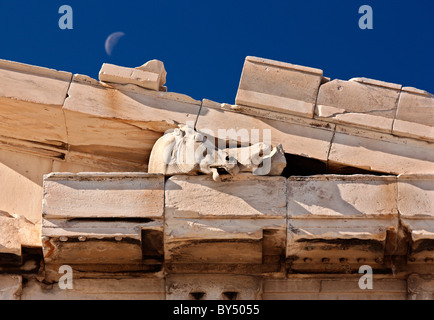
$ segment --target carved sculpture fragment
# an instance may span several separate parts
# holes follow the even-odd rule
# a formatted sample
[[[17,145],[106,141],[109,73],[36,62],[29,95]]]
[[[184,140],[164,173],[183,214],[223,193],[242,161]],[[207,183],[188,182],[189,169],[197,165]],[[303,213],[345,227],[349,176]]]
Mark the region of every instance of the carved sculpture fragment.
[[[281,175],[286,165],[286,160],[282,146],[273,147],[261,142],[250,146],[235,148],[217,148],[213,140],[215,140],[199,132],[188,126],[181,126],[172,131],[168,132],[156,142],[151,152],[148,169],[148,173],[161,173],[167,175],[184,174],[188,175],[211,174],[215,181],[221,181],[222,176],[234,176],[241,172],[250,172],[256,175],[265,175],[276,176]]]

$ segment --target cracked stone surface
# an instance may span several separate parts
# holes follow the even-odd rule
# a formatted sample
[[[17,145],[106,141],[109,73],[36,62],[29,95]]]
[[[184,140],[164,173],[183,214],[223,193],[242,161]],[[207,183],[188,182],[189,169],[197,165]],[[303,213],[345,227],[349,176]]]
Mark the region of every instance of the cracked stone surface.
[[[363,78],[356,78],[348,81],[336,80],[331,81],[322,85],[319,91],[316,110],[316,118],[337,123],[349,124],[372,129],[384,132],[391,133],[401,87],[400,85],[391,84]]]

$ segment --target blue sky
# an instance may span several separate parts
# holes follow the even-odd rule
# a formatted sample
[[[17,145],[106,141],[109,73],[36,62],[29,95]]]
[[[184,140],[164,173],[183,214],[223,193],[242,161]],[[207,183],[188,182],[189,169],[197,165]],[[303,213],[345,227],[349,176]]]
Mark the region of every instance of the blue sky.
[[[219,102],[234,103],[245,57],[251,55],[323,69],[325,76],[344,80],[360,76],[416,87],[434,93],[434,0],[396,1],[336,0],[272,1],[236,1],[176,0],[168,1],[126,0],[120,1],[84,0],[42,1],[15,0],[0,2],[0,34],[2,41],[0,48],[0,58],[83,74],[96,78],[103,62],[136,68],[151,59],[163,60],[168,72],[167,85],[170,91],[187,94],[197,99],[207,98]],[[366,4],[373,8],[374,30],[362,30],[358,27],[359,7]],[[73,30],[62,30],[57,26],[61,16],[58,12],[60,5],[71,5],[73,12]],[[105,51],[104,44],[106,39],[111,33],[120,31],[125,33],[109,57]]]

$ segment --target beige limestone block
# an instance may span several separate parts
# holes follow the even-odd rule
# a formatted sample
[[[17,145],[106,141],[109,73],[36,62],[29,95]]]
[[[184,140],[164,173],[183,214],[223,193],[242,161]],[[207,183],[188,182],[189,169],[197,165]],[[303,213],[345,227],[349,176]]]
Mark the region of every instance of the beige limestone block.
[[[409,232],[411,232],[411,237],[413,241],[422,241],[426,240],[428,243],[434,240],[434,220],[429,218],[417,218],[413,217],[409,218],[403,217],[401,220],[402,224],[406,227]],[[428,245],[428,250],[434,247],[433,245]]]
[[[318,300],[319,298],[319,294],[317,293],[304,292],[290,293],[273,293],[275,292],[265,293],[264,291],[262,299],[265,300],[287,301],[291,300],[295,300],[299,301],[304,300]]]
[[[322,175],[324,176],[300,177],[293,177],[288,179],[288,217],[297,218],[362,218],[373,217],[380,218],[384,216],[397,216],[398,212],[396,202],[397,192],[396,177],[388,176],[356,175],[347,176],[333,175]]]
[[[166,284],[167,300],[221,300],[256,300],[261,299],[261,279],[253,276],[237,275],[194,274],[181,274],[177,275],[170,275],[167,277]]]
[[[73,279],[73,290],[62,290],[57,283],[50,285],[44,284],[34,280],[30,280],[23,288],[21,299],[24,300],[165,300],[165,294],[164,279],[130,278],[121,278],[117,279]]]
[[[434,300],[434,279],[433,275],[415,274],[411,274],[408,278],[408,300]]]
[[[67,153],[67,145],[63,143],[59,143],[52,141],[49,142],[55,144],[48,144],[30,140],[24,140],[0,136],[0,150],[4,150],[9,151],[18,152],[35,156],[47,158],[54,160],[60,160],[64,159]]]
[[[60,240],[56,239],[44,241],[43,245],[44,251],[44,261],[48,264],[52,263],[74,265],[90,265],[94,266],[99,264],[106,265],[119,265],[140,264],[142,261],[142,252],[139,240],[132,239],[129,235],[122,234],[119,232],[115,235],[123,238],[119,241],[115,241],[114,236],[110,238],[98,233],[100,230],[94,230],[94,235],[100,235],[100,239],[87,239],[82,241],[86,236],[75,237],[62,235]],[[55,235],[44,228],[43,235],[48,237]]]
[[[37,222],[41,220],[42,201],[43,194],[42,183],[44,174],[49,174],[52,170],[52,160],[46,158],[38,157],[22,153],[11,152],[4,150],[0,150],[0,209],[11,214],[23,216],[33,222]]]
[[[322,70],[305,67],[261,58],[251,57],[247,57],[244,66],[236,99],[236,104],[250,106],[262,109],[271,110],[313,118],[313,112],[318,91],[322,78],[323,73]]]
[[[342,279],[325,279],[321,281],[321,294],[320,299],[353,300],[406,300],[407,292],[407,284],[405,280],[397,279],[384,279],[382,275],[376,276],[374,273],[373,282],[373,288],[371,289],[362,290],[359,286],[359,281],[362,274]]]
[[[21,263],[21,257],[22,247],[34,248],[41,247],[41,231],[40,233],[41,228],[40,224],[33,224],[24,217],[2,216],[0,214],[0,263]],[[10,257],[11,261],[7,261]]]
[[[136,67],[136,69],[156,73],[160,75],[160,81],[159,85],[160,87],[160,91],[162,91],[161,89],[166,83],[167,72],[166,71],[163,62],[155,59],[150,61],[139,67]]]
[[[388,133],[391,133],[393,121],[395,116],[398,98],[400,93],[401,85],[394,84],[363,78],[354,78],[349,81],[335,80],[321,85],[318,96],[317,105],[315,111],[316,118],[326,121],[371,129]]]
[[[95,167],[66,161],[55,161],[57,160],[53,161],[52,172],[67,172],[71,173],[90,172],[102,172],[106,171],[102,167],[95,166]]]
[[[224,240],[238,239],[241,241],[245,240],[258,241],[262,240],[263,236],[263,232],[262,228],[281,229],[285,228],[285,224],[283,220],[279,219],[255,219],[252,221],[245,219],[236,220],[233,218],[228,221],[221,219],[208,219],[179,218],[169,217],[166,218],[167,226],[167,234],[166,238],[168,241],[184,239],[185,240],[193,240],[191,241],[210,238]]]
[[[412,218],[402,218],[401,222],[403,226],[410,235],[410,249],[407,256],[407,262],[409,265],[420,264],[431,266],[434,262],[434,244],[434,219]]]
[[[409,233],[411,237],[410,245],[411,249],[408,256],[409,263],[433,263],[434,259],[434,176],[433,174],[420,174],[418,175],[400,175],[398,178],[398,207],[401,217],[401,221],[403,225]]]
[[[402,218],[401,222],[403,226],[410,236],[409,245],[410,249],[407,255],[407,261],[408,265],[418,265],[422,264],[432,269],[434,261],[434,219],[430,219]]]
[[[244,219],[237,220],[231,219],[224,221],[220,219],[190,219],[166,218],[165,238],[166,260],[175,263],[249,263],[262,264],[264,256],[280,255],[284,250],[285,241],[286,237],[285,232],[285,219],[260,219],[251,221]],[[265,234],[269,232],[270,237]]]
[[[152,127],[153,123],[161,126],[165,124],[168,129],[173,127],[174,122],[185,123],[187,114],[194,115],[194,119],[198,112],[201,102],[182,94],[150,91],[130,85],[112,85],[110,86],[99,83],[94,80],[82,75],[75,75],[69,91],[69,96],[65,103],[64,109],[70,111],[83,113],[98,117],[122,120],[142,122],[143,128],[157,129],[158,126]]]
[[[140,173],[127,173],[71,174],[53,173],[45,177],[44,186],[43,217],[48,218],[109,218],[162,218],[164,207],[164,179],[163,175]]]
[[[128,265],[137,265],[145,263],[156,264],[161,263],[163,252],[163,230],[162,221],[146,222],[144,218],[142,222],[130,222],[126,219],[113,220],[95,219],[68,220],[56,219],[48,220],[44,219],[42,229],[44,258],[45,264],[67,264],[85,266],[89,268],[110,264],[113,268],[118,269]]]
[[[360,266],[360,260],[371,265],[383,262],[386,238],[388,232],[397,232],[399,225],[398,217],[387,219],[334,219],[330,218],[320,219],[288,219],[286,256],[292,261],[292,269],[305,272],[329,272],[339,270],[339,272],[345,272],[345,270],[357,270]]]
[[[153,145],[166,130],[175,128],[178,124],[195,120],[200,107],[200,102],[183,95],[171,93],[149,91],[135,86],[125,85],[120,85],[116,88],[102,85],[94,80],[80,75],[76,75],[69,91],[69,96],[65,103],[64,109],[69,141],[71,151],[107,158],[105,162],[109,162],[109,159],[133,162],[142,166],[144,171]],[[131,167],[126,163],[118,165],[119,169],[111,167],[116,171],[127,171],[121,167]],[[138,171],[137,167],[134,171]]]
[[[321,219],[316,218],[312,219],[304,218],[300,219],[292,218],[288,218],[288,244],[295,243],[301,239],[310,240],[319,239],[332,239],[356,239],[382,241],[386,239],[387,230],[395,231],[398,227],[398,217],[388,219],[374,218],[356,219],[336,218],[334,219],[330,217]]]
[[[326,161],[331,142],[333,135],[333,128],[322,126],[318,123],[309,124],[293,122],[288,122],[267,118],[252,116],[236,112],[226,110],[221,108],[220,104],[208,102],[202,107],[197,126],[197,130],[205,134],[218,137],[222,140],[224,139],[242,142],[250,141],[259,142],[266,142],[264,140],[271,136],[271,145],[275,146],[281,143],[285,153],[289,153],[293,154]],[[226,135],[219,135],[219,130],[226,130]],[[256,133],[259,141],[254,141]]]
[[[434,142],[434,126],[428,126],[412,122],[397,119],[394,123],[393,132],[394,135],[413,138],[418,139],[425,140],[430,142]]]
[[[15,222],[19,235],[19,237],[22,247],[35,248],[41,247],[41,221],[35,224],[31,222],[24,217],[15,217]]]
[[[286,256],[293,260],[293,268],[298,271],[303,270],[307,272],[318,271],[330,271],[334,268],[344,268],[342,261],[348,264],[346,268],[357,269],[357,264],[360,259],[373,263],[383,259],[386,239],[388,232],[397,233],[399,225],[399,221],[397,205],[397,190],[396,177],[386,176],[353,175],[349,176],[327,175],[326,176],[294,177],[288,179],[288,208],[287,247]]]
[[[360,275],[355,275],[351,277],[340,278],[338,277],[334,279],[321,279],[321,291],[325,293],[328,292],[346,292],[361,293],[362,289],[361,290],[358,284],[360,279]],[[407,288],[407,284],[405,280],[401,279],[385,278],[381,278],[385,275],[373,275],[373,283],[375,283],[374,289],[373,287],[374,292],[386,292],[405,293]]]
[[[165,197],[167,215],[172,217],[193,218],[234,218],[238,219],[243,218],[284,218],[286,215],[285,211],[286,207],[286,182],[284,177],[268,177],[256,176],[249,174],[240,174],[227,181],[221,183],[213,181],[210,177],[174,176],[167,181],[165,187],[166,193]]]
[[[53,173],[45,176],[44,189],[42,239],[44,258],[45,263],[80,265],[92,270],[101,265],[112,265],[117,271],[128,265],[160,264],[163,256],[163,229],[164,195],[164,175],[137,173],[125,173]]]
[[[65,72],[8,61],[4,60],[0,60],[0,69],[2,84],[0,87],[0,97],[21,101],[52,106],[62,106],[67,94],[67,90],[72,77],[71,73]]]
[[[361,300],[365,300],[369,301],[370,300],[378,301],[387,300],[385,301],[392,300],[406,300],[406,295],[402,292],[397,293],[391,292],[392,293],[386,292],[381,292],[377,293],[373,292],[369,292],[369,290],[360,290],[360,292],[354,293],[326,293],[319,295],[318,300]]]
[[[204,239],[195,241],[179,239],[176,241],[166,241],[165,246],[165,261],[171,263],[206,264],[218,265],[231,264],[262,264],[264,253],[262,247],[262,241],[257,241],[238,239],[234,237],[227,240],[217,239]]]
[[[228,181],[217,183],[207,176],[190,177],[186,176],[175,176],[166,181],[165,202],[165,257],[167,261],[178,263],[251,263],[261,264],[265,255],[279,255],[283,253],[286,236],[286,180],[282,177],[259,177],[248,174],[241,174]]]
[[[367,170],[394,174],[413,173],[427,173],[434,172],[434,145],[428,142],[396,137],[389,135],[347,127],[337,126],[336,131],[329,154],[329,162],[361,168]]]
[[[0,263],[4,261],[4,254],[11,255],[18,258],[21,256],[21,244],[20,240],[19,231],[15,223],[14,218],[0,216]]]
[[[77,164],[72,167],[72,173],[77,168],[98,168],[95,170],[81,170],[81,172],[147,172],[147,167],[146,160],[148,156],[146,152],[149,152],[146,146],[145,153],[141,154],[128,153],[127,151],[132,149],[125,149],[124,157],[123,159],[117,158],[113,158],[114,154],[110,152],[106,153],[100,149],[104,155],[96,155],[88,152],[96,151],[89,148],[79,149],[86,152],[80,152],[72,150],[70,150],[66,157],[66,163],[72,163]],[[129,160],[130,158],[134,158],[137,156],[138,159],[144,159],[139,162]],[[60,170],[60,172],[70,172],[67,170]],[[69,164],[62,167],[69,168]],[[120,154],[118,149],[116,154]]]
[[[67,139],[64,118],[61,107],[53,107],[44,105],[30,106],[26,103],[15,100],[0,102],[0,109],[1,113],[0,118],[0,148],[35,154],[51,158],[63,158],[66,151],[66,143]]]
[[[59,152],[47,156],[55,157],[65,151],[66,132],[62,109],[72,77],[70,73],[63,72],[6,61],[0,59],[0,130],[2,138],[0,144],[8,144],[24,150],[30,149],[34,152],[49,153],[54,149]],[[16,142],[4,141],[4,138],[13,138]]]
[[[258,109],[258,108],[241,105],[233,105],[225,103],[221,104],[207,99],[203,99],[203,106],[211,108],[224,110],[233,112],[258,118],[262,118],[295,124],[314,127],[317,128],[322,128],[326,130],[333,130],[334,126],[329,122],[308,118],[293,115],[271,110]]]
[[[396,117],[393,128],[393,134],[430,141],[434,141],[434,96],[428,92],[409,87],[404,87],[402,90],[399,101]]]
[[[22,277],[18,275],[14,275],[0,274],[0,300],[20,300],[20,296],[22,292]]]
[[[141,236],[141,230],[153,229],[162,231],[162,225],[160,220],[147,222],[145,219],[141,222],[129,222],[127,219],[123,220],[113,221],[101,219],[77,219],[73,220],[59,219],[45,219],[42,221],[43,237],[59,237],[64,236],[73,238],[77,238],[82,235],[88,239],[113,238],[117,236],[133,239],[140,240]]]
[[[401,292],[397,293],[379,293],[367,292],[360,290],[360,293],[326,293],[322,294],[314,293],[274,293],[264,294],[263,300],[328,300],[392,300],[406,300],[406,294]]]
[[[433,219],[427,218],[418,218],[414,217],[412,218],[408,218],[402,217],[401,221],[405,227],[406,226],[411,233],[412,239],[415,241],[427,239],[425,240],[434,240],[434,223]],[[431,244],[428,248],[429,249],[433,247]]]
[[[434,174],[422,174],[418,175],[400,175],[398,178],[398,208],[401,216],[405,218],[426,219],[434,219]]]
[[[359,288],[358,283],[361,275],[348,276],[334,275],[321,278],[310,275],[306,278],[284,279],[268,279],[264,280],[263,291],[263,300],[323,300],[406,300],[407,292],[407,284],[405,280],[383,278],[374,274],[373,281],[374,285],[372,290],[363,290]]]
[[[134,84],[147,89],[158,91],[160,85],[161,75],[158,73],[146,71],[139,69],[130,68],[104,63],[100,71],[99,76],[100,81],[105,82],[109,82],[123,84]]]
[[[329,237],[337,237],[338,234],[345,235],[344,229],[340,230],[344,226],[352,219],[358,220],[348,226],[359,228],[360,219],[368,219],[397,218],[396,197],[396,178],[387,176],[376,176],[354,175],[350,176],[328,175],[326,176],[300,177],[293,177],[288,179],[288,216],[291,222],[304,224],[310,228],[315,228],[329,234],[333,230]],[[351,237],[354,233],[349,232],[347,236]],[[296,228],[291,224],[290,230]],[[331,225],[326,225],[328,220]],[[300,230],[294,233],[300,234]],[[328,227],[333,229],[327,231]]]
[[[95,164],[88,164],[94,166],[99,162],[124,162],[127,167],[127,162],[131,162],[137,166],[144,166],[147,162],[151,150],[154,142],[162,135],[151,130],[143,129],[133,123],[118,121],[95,117],[80,113],[75,113],[64,111],[70,128],[69,135],[70,151],[66,157],[66,160],[72,161],[78,158],[78,153],[80,153],[90,161],[94,160]],[[87,165],[84,159],[78,159],[82,164]],[[115,171],[126,171],[124,170],[112,170]]]
[[[307,293],[319,293],[321,289],[321,280],[313,278],[309,279],[264,279],[263,284],[263,291],[264,299],[271,294],[275,294],[296,293],[300,294]]]

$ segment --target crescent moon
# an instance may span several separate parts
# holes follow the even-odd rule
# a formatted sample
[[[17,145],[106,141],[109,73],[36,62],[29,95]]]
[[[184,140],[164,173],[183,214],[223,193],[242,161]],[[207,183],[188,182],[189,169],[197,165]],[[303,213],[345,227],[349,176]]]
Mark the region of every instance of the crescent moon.
[[[121,37],[125,36],[125,33],[121,32],[116,32],[111,34],[110,34],[106,40],[105,44],[105,48],[106,52],[110,57],[112,53],[114,48],[119,41]]]

